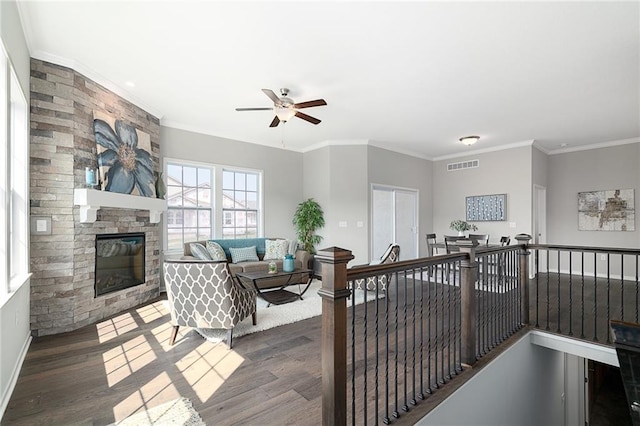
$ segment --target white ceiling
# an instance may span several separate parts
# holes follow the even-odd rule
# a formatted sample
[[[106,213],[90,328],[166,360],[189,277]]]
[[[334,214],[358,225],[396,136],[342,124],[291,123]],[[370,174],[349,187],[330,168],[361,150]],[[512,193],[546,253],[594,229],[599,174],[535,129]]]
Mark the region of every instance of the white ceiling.
[[[547,151],[640,138],[640,2],[392,2],[154,1],[66,1],[19,1],[19,8],[32,56],[75,68],[158,116],[165,125],[238,140],[279,147],[283,140],[288,149],[304,151],[321,143],[367,142],[402,152],[435,158],[533,140]],[[234,107],[268,107],[273,104],[259,89],[271,88],[278,94],[280,86],[291,88],[290,97],[299,102],[323,97],[329,105],[303,110],[323,122],[316,126],[296,118],[276,128],[268,128],[274,114],[270,111],[235,112]],[[459,144],[459,137],[478,134],[481,139],[472,149]],[[135,82],[135,88],[128,88],[126,81]]]

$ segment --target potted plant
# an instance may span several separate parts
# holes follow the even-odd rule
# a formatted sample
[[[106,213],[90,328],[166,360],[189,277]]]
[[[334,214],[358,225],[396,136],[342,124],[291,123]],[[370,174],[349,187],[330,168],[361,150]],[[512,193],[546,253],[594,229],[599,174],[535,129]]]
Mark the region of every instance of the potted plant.
[[[464,232],[467,231],[471,230],[475,231],[478,229],[476,225],[468,223],[468,222],[461,220],[453,220],[450,224],[450,229],[458,231],[458,235],[460,236],[464,236]]]
[[[299,204],[293,217],[293,225],[295,226],[298,239],[301,242],[303,249],[311,254],[315,254],[315,246],[321,242],[322,236],[315,234],[316,230],[322,228],[325,224],[323,212],[322,208],[312,197]]]

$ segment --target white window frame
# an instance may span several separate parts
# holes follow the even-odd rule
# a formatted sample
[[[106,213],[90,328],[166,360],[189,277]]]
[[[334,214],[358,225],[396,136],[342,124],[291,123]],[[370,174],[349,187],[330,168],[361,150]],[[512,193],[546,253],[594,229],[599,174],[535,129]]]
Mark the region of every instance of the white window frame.
[[[239,229],[243,227],[237,226],[229,227],[226,223],[226,214],[231,213],[235,215],[236,212],[244,212],[246,218],[249,212],[255,212],[256,218],[256,237],[261,236],[260,223],[261,223],[260,216],[260,210],[262,196],[261,183],[262,179],[261,173],[252,170],[240,169],[233,167],[224,167],[222,170],[222,175],[225,172],[239,173],[247,175],[251,174],[256,176],[256,191],[251,191],[247,189],[239,190],[235,187],[235,178],[234,181],[234,192],[243,192],[247,193],[252,192],[256,192],[256,208],[249,208],[245,206],[245,208],[225,208],[223,202],[221,205],[225,223],[224,222],[222,232],[223,238],[227,238],[228,236],[224,234],[224,229]],[[221,179],[221,191],[227,190],[231,188],[224,188],[224,179]],[[244,229],[249,229],[245,224]],[[237,234],[234,233],[234,239]]]
[[[263,170],[245,168],[220,164],[199,162],[176,158],[164,157],[163,164],[164,176],[168,176],[168,164],[173,164],[204,168],[211,168],[214,172],[212,189],[213,193],[211,206],[214,223],[212,229],[213,234],[210,238],[223,238],[223,226],[224,216],[222,206],[222,199],[223,195],[222,188],[222,172],[225,170],[257,174],[258,178],[258,195],[257,236],[261,238],[264,234],[264,206],[263,201],[264,197],[263,182]],[[183,253],[183,248],[168,250],[168,214],[163,215],[164,233],[163,249],[165,253],[169,255]]]
[[[30,275],[29,268],[29,123],[29,103],[2,42],[0,44],[0,84],[3,88],[0,95],[0,120],[3,131],[0,135],[0,299],[0,306],[17,290],[28,281]]]

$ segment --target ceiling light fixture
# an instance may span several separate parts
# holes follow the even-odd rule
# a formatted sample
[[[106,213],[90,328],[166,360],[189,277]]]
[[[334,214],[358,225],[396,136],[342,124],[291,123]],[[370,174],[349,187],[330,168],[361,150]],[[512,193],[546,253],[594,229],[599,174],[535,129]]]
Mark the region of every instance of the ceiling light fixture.
[[[479,136],[465,136],[467,137],[462,137],[458,140],[461,142],[465,145],[470,146],[476,143],[480,138]]]
[[[279,120],[283,122],[286,122],[296,114],[296,110],[295,109],[290,107],[276,106],[275,109],[275,113]]]

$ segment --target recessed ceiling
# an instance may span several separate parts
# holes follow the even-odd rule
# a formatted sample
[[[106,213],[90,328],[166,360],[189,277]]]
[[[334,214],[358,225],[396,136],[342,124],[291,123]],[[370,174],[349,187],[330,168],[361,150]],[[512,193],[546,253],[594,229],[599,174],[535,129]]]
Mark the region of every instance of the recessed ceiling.
[[[164,125],[254,143],[305,150],[324,142],[357,140],[433,158],[534,140],[548,150],[640,138],[640,6],[638,2],[297,2],[114,1],[92,2],[20,1],[19,7],[32,57],[70,66],[117,91],[159,117]],[[260,89],[269,88],[277,92],[286,86],[295,102],[324,98],[329,105],[304,110],[323,122],[316,126],[297,118],[275,128],[269,128],[273,111],[236,112],[235,107],[268,107],[273,105]],[[480,141],[470,148],[458,142],[464,135],[480,135]]]

